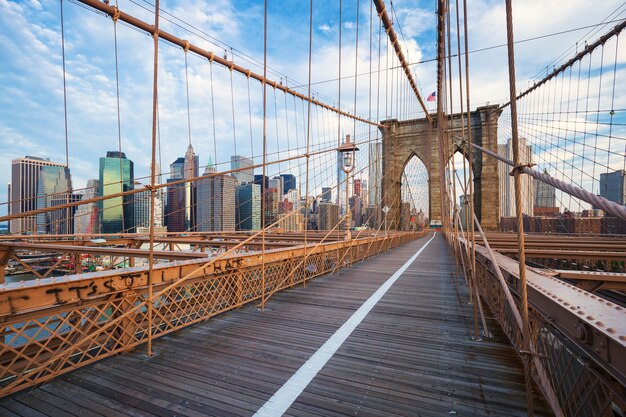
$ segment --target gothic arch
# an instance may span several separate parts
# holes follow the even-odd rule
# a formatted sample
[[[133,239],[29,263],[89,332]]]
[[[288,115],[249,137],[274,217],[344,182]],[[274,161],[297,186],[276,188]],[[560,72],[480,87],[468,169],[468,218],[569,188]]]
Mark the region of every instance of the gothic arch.
[[[431,220],[441,220],[441,204],[439,184],[439,146],[436,133],[436,121],[431,124],[425,118],[405,121],[389,120],[382,122],[383,146],[383,162],[382,199],[383,205],[390,208],[386,218],[390,228],[397,229],[400,223],[401,175],[410,158],[415,155],[423,162],[429,173],[429,211]],[[474,209],[485,230],[497,230],[499,223],[499,189],[497,163],[495,159],[483,156],[481,152],[474,150],[472,154],[473,161],[474,199]],[[497,106],[484,106],[470,113],[472,142],[497,153],[497,121],[501,112]],[[453,147],[455,151],[460,148],[460,141],[454,137],[461,134],[461,115],[457,114],[452,116]],[[444,160],[454,155],[449,153]]]

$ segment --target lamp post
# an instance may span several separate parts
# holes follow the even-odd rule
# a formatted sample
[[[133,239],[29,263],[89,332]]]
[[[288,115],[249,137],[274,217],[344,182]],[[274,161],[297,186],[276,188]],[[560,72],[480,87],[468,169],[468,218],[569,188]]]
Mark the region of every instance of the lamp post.
[[[350,175],[354,170],[355,152],[359,150],[356,145],[350,142],[350,136],[349,133],[346,137],[345,141],[342,145],[338,147],[338,152],[342,154],[342,169],[346,174],[346,233],[345,240],[351,240],[351,214],[349,204],[349,183]]]

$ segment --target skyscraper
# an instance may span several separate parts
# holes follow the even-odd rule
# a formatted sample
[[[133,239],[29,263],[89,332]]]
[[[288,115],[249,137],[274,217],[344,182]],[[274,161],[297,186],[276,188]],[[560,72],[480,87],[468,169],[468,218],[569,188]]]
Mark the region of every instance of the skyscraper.
[[[185,226],[186,230],[195,230],[196,226],[196,213],[197,209],[196,204],[196,182],[185,182]],[[184,160],[184,172],[183,179],[189,179],[199,176],[199,156],[195,155],[194,149],[190,143],[187,149]]]
[[[212,173],[216,175],[197,181],[197,231],[235,231],[236,179],[232,176],[217,173],[210,160],[205,170],[204,176]]]
[[[245,169],[245,168],[254,166],[252,159],[239,155],[231,155],[231,170],[233,170],[232,176],[236,178],[236,179],[239,184],[250,183],[254,181],[254,168]]]
[[[534,203],[535,207],[556,207],[556,191],[554,186],[548,184],[541,181],[537,179],[534,179],[535,200]],[[547,170],[544,170],[544,174],[548,175]]]
[[[26,156],[23,158],[16,159],[12,161],[12,174],[10,190],[10,202],[9,213],[16,214],[35,210],[37,207],[37,196],[40,174],[44,166],[57,167],[61,167],[66,169],[65,165],[34,156]],[[37,220],[35,215],[14,219],[10,221],[9,229],[11,233],[37,233]],[[71,182],[68,188],[71,189]],[[67,175],[69,179],[69,170]]]
[[[284,195],[286,193],[284,190],[284,179],[280,176],[276,176],[273,178],[269,179],[268,184],[268,188],[275,188],[280,197]]]
[[[261,174],[255,174],[254,177],[254,183],[261,186],[261,190],[268,188],[269,188],[269,177]]]
[[[349,185],[347,183],[346,178],[346,174],[343,170],[343,157],[342,153],[338,152],[337,155],[337,185],[337,203],[339,207],[339,214],[345,214],[346,202],[345,200],[346,196],[346,189]]]
[[[165,208],[164,224],[169,232],[182,232],[186,230],[185,218],[186,190],[185,184],[174,184],[167,187],[167,196]],[[180,157],[170,164],[170,177],[167,181],[167,183],[180,180],[184,178],[184,172],[185,158]]]
[[[285,199],[291,203],[293,204],[292,209],[297,210],[299,210],[301,206],[300,190],[296,188],[297,189],[290,189],[284,196]]]
[[[515,202],[514,177],[510,175],[511,167],[499,160],[498,165],[499,184],[500,186],[499,194],[500,200],[500,217],[511,217],[516,215],[515,210]],[[533,182],[530,176],[525,175],[521,177],[521,190],[522,212],[527,215],[533,216],[534,197]],[[531,146],[527,145],[525,138],[519,138],[520,158],[521,164],[528,164],[532,162],[532,151]],[[510,160],[513,160],[513,143],[510,137],[506,144],[498,144],[498,154]]]
[[[322,203],[319,208],[318,230],[332,230],[336,226],[339,221],[338,210],[338,206],[334,204]]]
[[[151,212],[150,207],[151,199],[151,195],[150,191],[143,191],[134,195],[134,225],[137,229],[139,227],[146,228],[150,228],[150,222]]]
[[[369,190],[368,199],[368,204],[371,205],[377,206],[381,204],[381,180],[383,175],[382,164],[382,159],[383,153],[382,146],[382,142],[377,143],[371,143],[369,147],[369,156],[368,179]]]
[[[80,205],[75,212],[74,219],[74,233],[79,234],[96,234],[100,233],[100,230],[98,216],[98,202],[89,203]],[[99,185],[99,181],[95,179],[88,180],[86,189],[84,190],[82,199],[85,200],[94,198],[98,196]]]
[[[105,157],[100,157],[99,172],[99,195],[102,196],[128,191],[134,189],[134,165],[132,161],[126,158],[126,156],[123,152],[113,151],[108,151]],[[105,199],[98,202],[98,209],[101,229],[101,233],[109,233],[132,232],[134,228],[134,212],[133,195],[122,196]]]
[[[69,169],[65,166],[43,165],[39,174],[37,189],[37,199],[36,206],[37,210],[45,208],[64,205],[70,202],[71,192],[71,182]],[[38,234],[69,234],[73,228],[70,225],[73,210],[70,208],[48,212],[38,213],[36,216]]]
[[[180,157],[170,164],[170,179],[183,179],[184,177],[184,170],[185,158],[181,157]]]
[[[178,183],[167,186],[167,196],[165,208],[164,224],[167,228],[168,232],[183,232],[187,229],[185,228],[186,190],[185,183]],[[166,183],[178,181],[178,179],[169,178]]]
[[[626,170],[618,170],[608,173],[600,173],[600,196],[617,203],[623,205],[626,203],[626,183],[625,178],[626,174]]]
[[[278,211],[280,199],[279,189],[275,188],[268,188],[263,191],[264,199],[263,209],[264,211],[264,224],[267,228],[278,220]]]
[[[236,201],[236,226],[237,230],[260,230],[261,226],[261,188],[259,184],[248,183],[237,186]]]
[[[296,189],[297,187],[297,183],[296,178],[294,175],[290,174],[281,174],[280,177],[283,178],[283,187],[282,194],[285,195],[290,190]]]

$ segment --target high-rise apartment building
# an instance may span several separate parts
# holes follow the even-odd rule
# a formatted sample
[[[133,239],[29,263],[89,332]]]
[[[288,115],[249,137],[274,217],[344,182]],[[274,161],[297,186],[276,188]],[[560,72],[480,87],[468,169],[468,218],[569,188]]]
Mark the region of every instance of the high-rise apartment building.
[[[500,217],[511,217],[516,215],[515,210],[515,202],[514,177],[510,175],[511,167],[505,163],[499,160],[498,164],[500,209]],[[521,190],[522,212],[527,215],[532,216],[534,204],[534,190],[532,177],[525,175],[521,177]],[[524,138],[519,138],[520,160],[521,164],[528,164],[532,162],[532,151],[531,146],[527,145]],[[508,139],[507,144],[498,144],[498,154],[510,160],[513,160],[513,143],[512,139]]]
[[[261,189],[260,185],[252,183],[248,183],[237,186],[236,191],[236,202],[235,206],[236,224],[236,230],[260,230],[261,226]]]
[[[217,173],[210,161],[205,170],[204,175],[216,174],[212,176],[198,181],[197,186],[197,230],[202,232],[213,231],[235,231],[236,179],[232,176]]]
[[[252,159],[239,155],[231,155],[231,164],[232,176],[236,179],[238,184],[250,183],[254,181],[254,174],[253,163]]]
[[[134,224],[136,228],[149,228],[150,224],[151,210],[150,211],[151,203],[151,191],[143,191],[134,195]]]
[[[264,203],[263,207],[264,213],[264,223],[265,227],[268,227],[275,223],[278,219],[278,213],[280,198],[280,194],[278,188],[268,188],[263,192],[264,198]]]
[[[42,184],[49,190],[56,189],[61,193],[56,199],[56,203],[60,204],[62,200],[69,201],[71,190],[71,182],[69,170],[65,165],[34,156],[26,156],[12,161],[12,174],[9,198],[10,202],[9,214],[17,214],[35,210],[43,203],[52,205],[52,196],[41,201],[38,197],[38,187]],[[9,229],[10,233],[37,233],[37,215],[10,220]],[[44,183],[40,183],[40,175],[44,167],[48,167]],[[47,195],[43,189],[40,197]],[[57,175],[55,179],[55,171]]]
[[[108,151],[105,157],[101,157],[99,162],[99,195],[104,197],[108,195],[120,193],[134,189],[134,165],[132,161],[126,158],[125,153],[116,151]],[[100,221],[101,233],[109,233],[134,232],[134,207],[132,195],[125,195],[101,200],[98,204],[98,212]]]
[[[339,221],[339,208],[336,204],[322,203],[319,207],[318,230],[332,230],[336,226]]]

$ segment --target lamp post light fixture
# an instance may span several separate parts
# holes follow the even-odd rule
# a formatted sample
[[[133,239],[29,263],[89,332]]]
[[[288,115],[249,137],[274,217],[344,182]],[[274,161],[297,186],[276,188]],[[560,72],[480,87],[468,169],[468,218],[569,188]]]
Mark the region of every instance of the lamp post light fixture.
[[[350,175],[354,170],[355,156],[355,152],[359,150],[357,146],[350,141],[350,135],[347,134],[344,143],[338,147],[338,152],[342,154],[342,169],[346,174],[346,236],[346,240],[351,240],[351,214],[349,204],[349,191]]]

